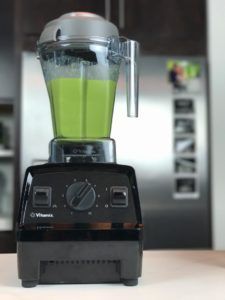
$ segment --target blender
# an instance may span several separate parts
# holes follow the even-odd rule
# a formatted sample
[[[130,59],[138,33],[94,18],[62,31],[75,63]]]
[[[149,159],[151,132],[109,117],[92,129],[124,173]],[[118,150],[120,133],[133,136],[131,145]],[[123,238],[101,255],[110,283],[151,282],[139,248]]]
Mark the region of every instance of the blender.
[[[141,274],[143,228],[135,173],[132,167],[116,164],[116,155],[115,142],[110,136],[117,82],[121,63],[125,61],[127,92],[127,111],[129,117],[138,117],[138,42],[119,37],[118,28],[100,16],[84,12],[77,12],[64,15],[48,23],[43,30],[37,45],[37,49],[47,87],[50,102],[54,139],[49,143],[50,154],[48,164],[30,167],[26,170],[17,225],[17,244],[19,277],[24,287],[33,287],[40,283],[85,283],[122,282],[126,285],[136,285]]]

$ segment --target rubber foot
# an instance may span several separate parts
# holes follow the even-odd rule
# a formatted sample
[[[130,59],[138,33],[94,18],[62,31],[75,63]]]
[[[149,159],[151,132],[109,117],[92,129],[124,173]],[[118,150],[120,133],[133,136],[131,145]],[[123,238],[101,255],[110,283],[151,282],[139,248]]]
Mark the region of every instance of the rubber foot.
[[[123,280],[123,284],[126,286],[136,286],[138,283],[138,279],[125,279],[127,280]]]
[[[27,288],[31,288],[37,286],[38,282],[37,284],[37,281],[30,281],[22,280],[22,287]]]

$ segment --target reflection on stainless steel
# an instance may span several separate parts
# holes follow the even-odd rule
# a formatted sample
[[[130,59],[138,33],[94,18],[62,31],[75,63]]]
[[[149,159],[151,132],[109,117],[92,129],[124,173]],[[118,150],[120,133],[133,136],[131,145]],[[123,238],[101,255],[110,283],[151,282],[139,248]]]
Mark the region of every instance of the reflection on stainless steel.
[[[193,138],[176,138],[175,141],[175,151],[178,153],[191,153],[195,151],[195,142]]]
[[[174,101],[175,111],[175,113],[180,113],[178,114],[182,113],[187,114],[194,113],[194,106],[193,99],[183,98],[178,98],[176,97]]]
[[[125,75],[121,77],[118,83],[117,97],[114,112],[111,138],[116,140],[117,163],[132,165],[136,171],[144,220],[145,248],[200,248],[209,247],[211,242],[210,231],[208,160],[207,119],[207,105],[205,63],[203,58],[190,58],[201,64],[202,76],[199,83],[193,83],[198,89],[193,88],[191,92],[173,93],[168,82],[168,75],[166,71],[167,57],[141,57],[140,62],[140,101],[138,118],[123,118],[126,114],[126,106],[125,102],[126,92]],[[50,113],[48,99],[39,64],[35,60],[35,54],[25,53],[23,57],[23,87],[22,110],[22,175],[27,166],[31,164],[32,159],[37,158],[37,148],[39,159],[48,159],[48,150],[46,146],[53,136],[51,129]],[[177,154],[174,150],[175,139],[184,138],[190,139],[189,146],[195,138],[195,148],[192,153],[185,152]],[[194,131],[176,132],[175,119],[194,119]],[[43,120],[36,125],[34,120]]]
[[[39,165],[47,163],[48,162],[47,158],[46,160],[36,158],[32,160],[31,165]]]
[[[175,132],[179,134],[179,133],[183,134],[184,133],[194,133],[194,120],[189,118],[187,119],[178,118],[176,119],[175,120]]]
[[[176,182],[176,192],[181,193],[194,193],[196,190],[196,183],[194,178],[183,178],[181,179],[177,179]]]
[[[196,159],[194,158],[183,158],[177,157],[175,161],[175,172],[178,173],[192,173],[196,172]]]

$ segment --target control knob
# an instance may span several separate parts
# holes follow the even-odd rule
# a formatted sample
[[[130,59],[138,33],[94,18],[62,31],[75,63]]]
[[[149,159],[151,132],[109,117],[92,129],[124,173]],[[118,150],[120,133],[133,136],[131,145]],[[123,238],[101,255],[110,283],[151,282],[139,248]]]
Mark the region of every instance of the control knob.
[[[96,197],[95,191],[91,184],[87,182],[76,182],[71,185],[68,188],[66,193],[66,197],[68,205],[74,210],[79,211],[84,211],[89,209],[94,205]]]

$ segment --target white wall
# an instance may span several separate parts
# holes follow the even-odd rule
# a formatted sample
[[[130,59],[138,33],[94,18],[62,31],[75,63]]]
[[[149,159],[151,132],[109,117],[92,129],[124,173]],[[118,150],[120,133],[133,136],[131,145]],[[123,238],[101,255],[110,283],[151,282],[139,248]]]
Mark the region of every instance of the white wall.
[[[208,39],[209,61],[210,83],[210,92],[211,108],[210,112],[211,120],[212,155],[211,167],[212,173],[212,207],[213,211],[212,215],[213,221],[213,241],[215,249],[225,249],[225,0],[208,0]]]

